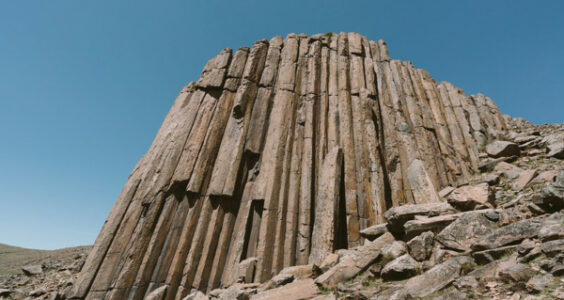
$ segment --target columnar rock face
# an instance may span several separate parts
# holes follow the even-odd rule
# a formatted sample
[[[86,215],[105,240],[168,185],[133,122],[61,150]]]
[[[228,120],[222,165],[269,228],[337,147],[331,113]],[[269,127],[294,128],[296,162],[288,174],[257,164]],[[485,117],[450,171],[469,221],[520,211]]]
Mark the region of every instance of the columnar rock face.
[[[280,37],[255,42],[251,48],[226,49],[207,63],[199,80],[182,89],[149,150],[132,172],[100,233],[71,294],[75,298],[98,299],[141,299],[156,289],[166,286],[163,299],[183,299],[193,288],[205,291],[241,280],[264,282],[285,267],[319,262],[334,250],[362,245],[364,241],[359,232],[367,227],[384,222],[384,212],[393,206],[439,202],[438,190],[466,183],[478,167],[478,151],[506,131],[504,120],[491,100],[481,94],[468,96],[450,83],[436,83],[426,71],[414,68],[412,63],[390,60],[385,42],[372,42],[354,32],[311,36],[290,34],[284,40]]]

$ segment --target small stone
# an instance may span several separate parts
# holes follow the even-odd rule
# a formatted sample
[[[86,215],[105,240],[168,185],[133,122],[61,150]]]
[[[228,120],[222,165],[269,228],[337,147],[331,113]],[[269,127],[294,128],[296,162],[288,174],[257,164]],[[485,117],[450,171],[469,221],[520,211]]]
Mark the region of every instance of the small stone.
[[[520,152],[519,146],[515,143],[504,141],[494,141],[486,146],[486,153],[490,156],[494,158],[502,157],[519,156]]]

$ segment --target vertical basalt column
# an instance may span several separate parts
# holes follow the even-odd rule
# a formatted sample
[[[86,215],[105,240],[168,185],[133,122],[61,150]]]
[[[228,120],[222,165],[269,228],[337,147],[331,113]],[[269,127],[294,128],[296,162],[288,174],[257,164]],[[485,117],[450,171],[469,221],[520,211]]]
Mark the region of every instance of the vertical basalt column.
[[[462,90],[446,82],[436,83],[425,70],[416,69],[411,63],[391,60],[385,41],[373,42],[354,32],[311,36],[291,34],[254,43],[251,48],[243,47],[234,52],[229,47],[207,62],[199,79],[183,88],[172,106],[150,148],[133,170],[109,215],[79,276],[68,296],[73,299],[142,299],[157,288],[167,286],[164,299],[182,299],[193,289],[207,291],[239,282],[264,282],[287,266],[321,262],[326,255],[338,249],[361,245],[360,229],[384,222],[383,212],[394,206],[442,201],[437,192],[446,186],[467,183],[477,170],[478,154],[488,142],[503,135],[507,129],[499,110],[490,99],[481,94],[466,96]]]

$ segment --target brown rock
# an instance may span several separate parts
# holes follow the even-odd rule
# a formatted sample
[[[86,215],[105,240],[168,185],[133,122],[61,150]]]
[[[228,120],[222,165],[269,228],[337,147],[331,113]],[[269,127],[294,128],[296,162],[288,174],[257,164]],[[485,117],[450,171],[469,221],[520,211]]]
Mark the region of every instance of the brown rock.
[[[492,203],[495,198],[495,196],[489,185],[484,183],[474,186],[466,186],[460,187],[456,189],[447,197],[447,201],[452,205],[463,210],[470,210],[481,207],[493,207]]]
[[[474,212],[468,212],[461,214],[459,218],[444,229],[435,237],[437,241],[446,247],[461,251],[468,251],[473,242],[494,231],[497,226],[497,222],[490,220],[486,216],[487,211],[476,211]]]
[[[418,262],[413,259],[409,254],[405,254],[387,263],[381,271],[381,275],[384,280],[399,280],[411,277],[418,274],[420,266]]]
[[[403,290],[412,297],[424,297],[435,292],[443,288],[459,277],[462,267],[468,264],[472,264],[472,260],[468,257],[463,256],[450,259],[441,264],[435,266],[426,272],[410,279],[406,283]]]
[[[299,280],[283,286],[281,287],[262,292],[252,296],[250,299],[255,300],[266,300],[289,299],[310,299],[315,297],[320,294],[319,290],[312,279],[305,279],[303,280]]]
[[[418,261],[422,261],[428,259],[432,253],[433,249],[434,237],[435,237],[433,233],[429,231],[427,231],[416,237],[410,240],[407,244],[409,253],[412,257]]]
[[[361,272],[365,270],[381,255],[381,249],[394,241],[393,237],[390,233],[386,233],[375,240],[364,245],[356,248],[347,255],[343,256],[335,266],[331,268],[316,279],[315,283],[326,288],[333,288],[340,282],[346,281],[354,277]]]
[[[486,151],[488,155],[495,158],[502,157],[519,156],[520,150],[518,145],[514,143],[505,141],[496,141],[491,143],[486,146]]]

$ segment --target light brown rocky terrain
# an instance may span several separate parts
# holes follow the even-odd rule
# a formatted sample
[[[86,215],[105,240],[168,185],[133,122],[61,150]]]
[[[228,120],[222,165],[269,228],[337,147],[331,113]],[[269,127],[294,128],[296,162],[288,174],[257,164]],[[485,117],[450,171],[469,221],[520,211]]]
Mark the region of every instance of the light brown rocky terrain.
[[[52,250],[38,250],[21,248],[0,244],[0,299],[60,299],[65,290],[71,287],[72,283],[76,278],[91,248],[90,246],[85,246]]]
[[[562,297],[564,218],[561,211],[564,199],[564,133],[562,125],[533,126],[522,120],[502,116],[493,102],[482,94],[466,96],[462,90],[446,82],[436,83],[426,71],[414,68],[413,64],[390,59],[385,42],[371,42],[356,33],[313,35],[291,35],[256,42],[251,48],[226,49],[207,63],[198,82],[188,84],[177,98],[147,154],[139,162],[126,183],[77,279],[59,296],[68,299],[329,299],[490,298]]]

